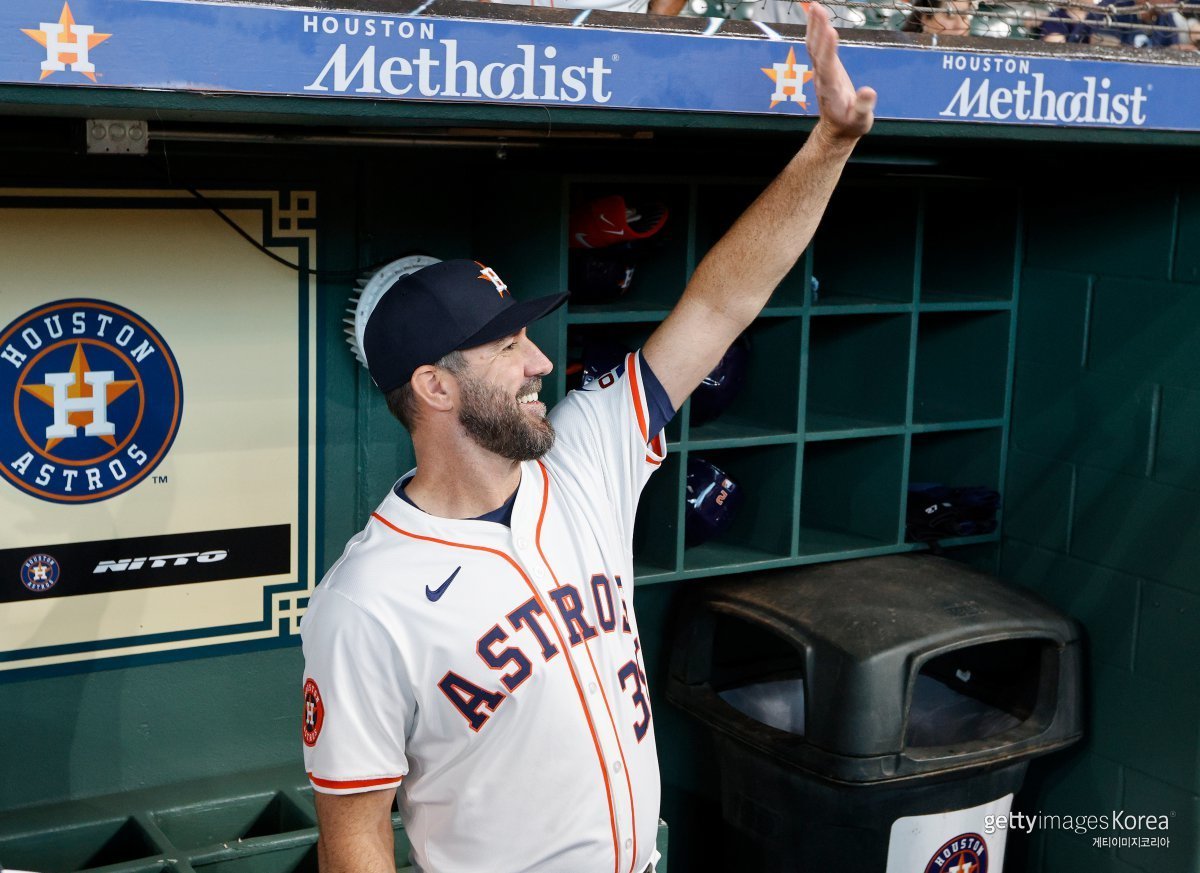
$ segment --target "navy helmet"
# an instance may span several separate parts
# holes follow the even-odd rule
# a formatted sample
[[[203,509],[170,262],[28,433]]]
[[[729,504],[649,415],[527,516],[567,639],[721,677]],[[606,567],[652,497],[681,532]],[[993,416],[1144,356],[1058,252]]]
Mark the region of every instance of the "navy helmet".
[[[687,468],[685,527],[685,542],[688,547],[700,544],[727,531],[732,525],[743,498],[742,489],[726,472],[702,457],[689,457]]]
[[[702,381],[692,394],[690,420],[692,425],[702,425],[717,418],[735,399],[745,382],[750,353],[748,340],[742,335],[728,348],[716,366]]]

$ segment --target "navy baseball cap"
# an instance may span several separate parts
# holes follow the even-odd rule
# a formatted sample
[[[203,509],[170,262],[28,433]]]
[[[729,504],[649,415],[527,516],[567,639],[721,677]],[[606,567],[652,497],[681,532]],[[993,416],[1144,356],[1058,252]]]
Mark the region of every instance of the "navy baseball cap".
[[[438,262],[398,279],[382,296],[369,317],[363,335],[363,349],[372,379],[385,394],[408,382],[417,367],[434,363],[448,353],[491,342],[515,333],[561,306],[569,295],[564,292],[518,303],[495,271],[473,260],[460,259]]]

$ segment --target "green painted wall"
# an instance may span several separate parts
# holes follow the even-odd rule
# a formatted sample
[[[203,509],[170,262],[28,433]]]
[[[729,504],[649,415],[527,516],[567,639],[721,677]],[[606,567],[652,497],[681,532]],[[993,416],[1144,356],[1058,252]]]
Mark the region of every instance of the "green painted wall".
[[[1020,303],[1002,559],[1002,574],[1037,590],[1083,623],[1088,641],[1087,736],[1079,748],[1037,767],[1025,809],[1060,814],[1110,814],[1112,810],[1169,816],[1170,848],[1093,848],[1093,835],[1046,830],[1033,839],[1033,869],[1066,873],[1192,873],[1200,868],[1200,700],[1196,688],[1200,641],[1200,300],[1200,190],[1193,184],[1156,184],[1145,179],[1129,189],[1106,184],[1034,191],[1026,200],[1027,244]]]
[[[271,651],[14,682],[3,687],[5,702],[0,729],[6,739],[0,752],[0,811],[27,805],[47,803],[156,786],[223,773],[235,774],[300,760],[296,711],[303,663],[296,647]]]

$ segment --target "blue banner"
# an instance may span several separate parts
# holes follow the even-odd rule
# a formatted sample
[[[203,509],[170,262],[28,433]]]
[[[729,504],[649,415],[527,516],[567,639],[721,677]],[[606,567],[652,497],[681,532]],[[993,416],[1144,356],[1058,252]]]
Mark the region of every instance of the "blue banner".
[[[396,100],[596,107],[776,115],[814,115],[817,109],[804,43],[781,39],[768,29],[764,38],[687,34],[408,15],[338,12],[308,8],[215,4],[169,0],[4,0],[0,5],[0,83]],[[1191,66],[997,55],[919,47],[841,45],[842,58],[856,84],[870,84],[879,91],[878,117],[885,119],[1200,131],[1200,103],[1194,96],[1200,74]]]

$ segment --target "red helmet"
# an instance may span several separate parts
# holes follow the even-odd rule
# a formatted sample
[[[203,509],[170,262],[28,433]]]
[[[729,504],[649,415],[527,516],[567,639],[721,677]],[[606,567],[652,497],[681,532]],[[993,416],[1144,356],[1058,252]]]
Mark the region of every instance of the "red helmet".
[[[658,203],[628,205],[622,195],[611,195],[591,201],[576,208],[571,213],[569,227],[569,248],[574,249],[600,249],[623,243],[648,239],[660,231],[667,221],[668,211],[665,205]]]

